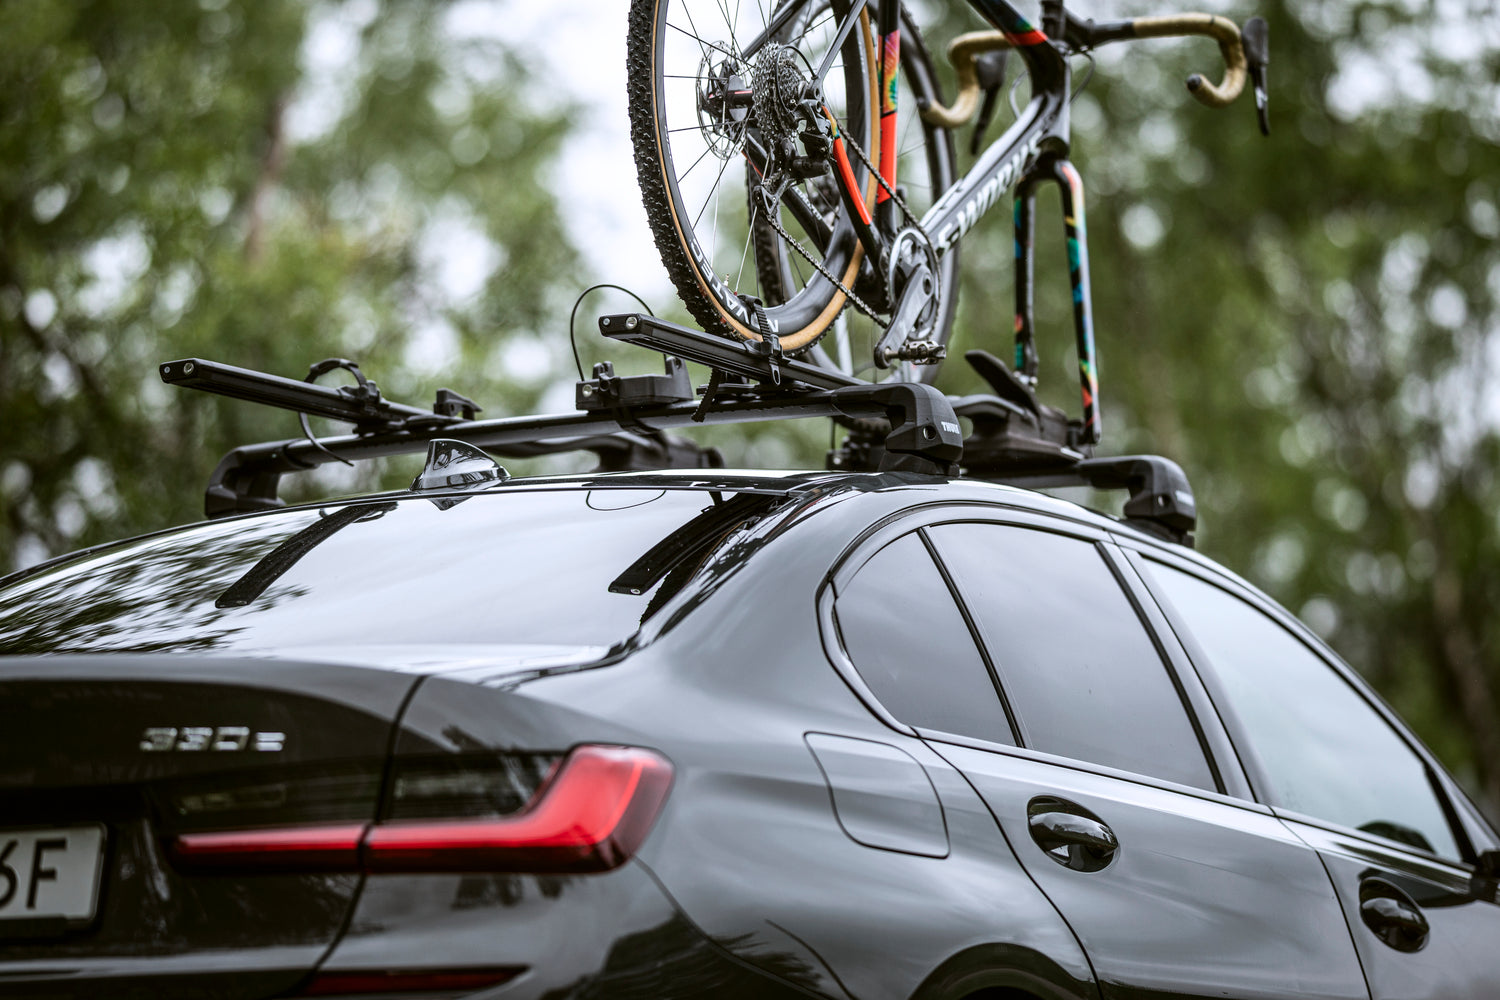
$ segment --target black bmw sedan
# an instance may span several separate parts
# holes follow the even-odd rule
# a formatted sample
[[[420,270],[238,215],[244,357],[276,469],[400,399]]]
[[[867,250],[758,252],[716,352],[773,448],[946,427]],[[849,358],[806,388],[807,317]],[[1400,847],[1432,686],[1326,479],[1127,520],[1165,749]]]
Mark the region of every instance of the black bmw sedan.
[[[1303,626],[1244,582],[1185,547],[1048,496],[1003,486],[905,473],[776,475],[716,471],[513,480],[466,489],[417,490],[232,517],[77,553],[0,582],[0,995],[13,997],[746,998],[1069,1000],[1160,997],[1489,998],[1500,996],[1500,836],[1370,688]]]

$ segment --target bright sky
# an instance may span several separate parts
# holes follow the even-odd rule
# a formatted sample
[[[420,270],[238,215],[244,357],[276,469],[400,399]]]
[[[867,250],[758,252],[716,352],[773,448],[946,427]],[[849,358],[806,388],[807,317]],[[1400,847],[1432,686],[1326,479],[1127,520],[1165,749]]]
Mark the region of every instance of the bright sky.
[[[640,198],[630,141],[625,86],[627,0],[560,0],[537,3],[512,2],[496,4],[479,0],[464,0],[451,13],[448,26],[457,34],[530,40],[530,53],[547,85],[556,87],[561,97],[574,101],[581,111],[565,154],[560,160],[554,189],[559,193],[574,239],[591,262],[591,272],[580,280],[618,283],[635,290],[659,309],[675,296],[655,249]]]

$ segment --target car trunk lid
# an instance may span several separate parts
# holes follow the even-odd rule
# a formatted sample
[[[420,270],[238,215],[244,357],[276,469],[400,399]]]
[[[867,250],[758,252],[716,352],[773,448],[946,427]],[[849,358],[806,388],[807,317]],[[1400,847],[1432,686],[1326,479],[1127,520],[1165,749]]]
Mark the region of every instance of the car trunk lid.
[[[360,883],[357,874],[280,872],[196,873],[174,862],[171,848],[179,835],[203,831],[368,823],[375,819],[394,720],[418,677],[406,673],[333,664],[166,654],[0,657],[0,727],[8,750],[0,758],[0,989],[17,988],[29,995],[128,995],[133,981],[150,995],[267,996],[289,988],[310,972],[341,931]]]

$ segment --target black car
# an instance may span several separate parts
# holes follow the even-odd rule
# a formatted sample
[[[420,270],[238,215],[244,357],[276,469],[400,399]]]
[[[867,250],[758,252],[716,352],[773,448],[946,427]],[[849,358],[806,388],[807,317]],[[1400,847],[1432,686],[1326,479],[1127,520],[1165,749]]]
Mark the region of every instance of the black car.
[[[72,555],[0,583],[0,996],[95,997],[918,998],[922,1000],[1182,997],[1491,998],[1500,994],[1497,834],[1423,746],[1315,635],[1253,588],[1182,544],[1034,491],[907,472],[771,474],[695,471],[502,480],[452,477],[408,491],[225,518]]]

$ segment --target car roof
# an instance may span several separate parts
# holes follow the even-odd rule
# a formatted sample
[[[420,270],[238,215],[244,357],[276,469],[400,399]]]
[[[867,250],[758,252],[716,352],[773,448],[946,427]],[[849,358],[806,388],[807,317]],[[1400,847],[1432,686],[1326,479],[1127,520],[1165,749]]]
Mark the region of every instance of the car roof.
[[[516,477],[480,488],[460,488],[421,491],[397,490],[323,498],[270,510],[229,515],[215,520],[228,521],[257,518],[274,512],[394,500],[432,500],[523,492],[590,490],[689,490],[710,493],[743,493],[783,497],[848,495],[905,491],[923,494],[921,499],[994,504],[1055,516],[1108,531],[1121,532],[1157,545],[1163,540],[1139,531],[1121,519],[1036,490],[976,479],[938,476],[907,472],[836,472],[816,470],[709,469],[608,472]],[[0,578],[0,584],[7,584],[96,551],[180,530],[191,525],[182,524],[69,552]],[[933,490],[940,491],[942,497],[932,497]]]
[[[963,477],[948,477],[906,472],[839,472],[796,470],[711,469],[597,473],[512,478],[482,489],[460,488],[450,491],[422,491],[420,497],[465,496],[534,490],[599,489],[662,489],[749,493],[788,497],[817,494],[886,492],[900,490],[923,491],[941,490],[947,500],[997,503],[1060,516],[1108,530],[1122,530],[1141,534],[1121,519],[1033,489]],[[419,496],[410,491],[400,490],[312,502],[313,506],[378,499],[401,499]]]

